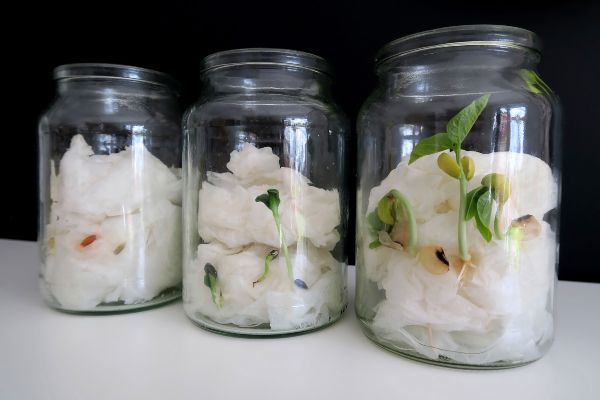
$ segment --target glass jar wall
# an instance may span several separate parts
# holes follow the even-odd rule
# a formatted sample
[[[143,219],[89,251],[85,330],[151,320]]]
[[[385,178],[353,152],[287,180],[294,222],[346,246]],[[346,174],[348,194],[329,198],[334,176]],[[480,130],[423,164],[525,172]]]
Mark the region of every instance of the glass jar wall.
[[[39,122],[40,214],[39,239],[42,261],[40,280],[42,292],[48,304],[62,310],[78,312],[119,311],[144,307],[168,301],[180,296],[181,278],[181,150],[180,113],[177,102],[176,84],[168,75],[136,67],[101,64],[74,64],[57,67],[54,74],[58,84],[58,96]]]
[[[347,121],[331,97],[329,65],[322,58],[297,51],[269,49],[240,49],[213,54],[203,60],[201,99],[189,109],[184,118],[185,149],[184,154],[184,308],[190,318],[204,328],[225,333],[247,335],[277,335],[314,329],[335,322],[346,307],[346,257],[345,244],[347,220],[346,179],[344,164]]]
[[[548,350],[553,336],[553,293],[556,276],[560,171],[557,128],[558,105],[555,96],[535,71],[540,58],[538,38],[531,32],[517,28],[487,25],[454,27],[419,33],[389,43],[376,57],[379,85],[365,102],[358,118],[357,279],[356,312],[368,337],[389,350],[422,361],[465,368],[498,368],[516,366],[536,360]]]

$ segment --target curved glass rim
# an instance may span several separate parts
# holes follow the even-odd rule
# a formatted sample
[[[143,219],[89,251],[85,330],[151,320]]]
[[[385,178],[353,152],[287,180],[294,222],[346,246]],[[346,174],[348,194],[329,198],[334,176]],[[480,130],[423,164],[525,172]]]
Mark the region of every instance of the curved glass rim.
[[[55,68],[53,74],[55,80],[77,79],[84,78],[110,78],[141,82],[164,86],[177,91],[179,90],[180,86],[179,82],[169,75],[159,71],[140,67],[116,64],[102,63],[76,63],[61,65]]]
[[[258,65],[278,67],[292,67],[305,69],[329,75],[332,75],[332,68],[328,61],[317,55],[306,52],[294,50],[274,48],[242,48],[223,51],[214,53],[207,56],[201,61],[200,67],[201,73],[216,69],[244,65]]]
[[[541,42],[539,38],[534,32],[518,27],[499,25],[479,24],[481,25],[463,25],[440,28],[421,32],[402,37],[386,44],[376,54],[375,61],[378,65],[391,59],[426,50],[462,46],[488,46],[522,48],[537,52],[541,52]]]

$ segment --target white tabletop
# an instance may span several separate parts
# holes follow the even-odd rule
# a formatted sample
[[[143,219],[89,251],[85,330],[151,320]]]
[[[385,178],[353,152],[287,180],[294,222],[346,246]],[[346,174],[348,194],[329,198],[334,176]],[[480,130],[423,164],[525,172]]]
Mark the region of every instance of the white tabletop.
[[[43,304],[37,289],[38,251],[35,243],[0,240],[0,400],[23,399],[189,399],[212,400],[235,399],[433,399],[437,400],[466,399],[566,399],[571,400],[600,399],[600,284],[560,282],[558,289],[558,322],[556,340],[550,352],[543,359],[525,367],[495,371],[465,371],[426,365],[405,359],[380,349],[363,335],[351,306],[340,322],[326,329],[308,334],[280,339],[247,339],[222,336],[202,330],[187,319],[179,301],[153,310],[117,315],[93,316],[70,315],[52,310]]]

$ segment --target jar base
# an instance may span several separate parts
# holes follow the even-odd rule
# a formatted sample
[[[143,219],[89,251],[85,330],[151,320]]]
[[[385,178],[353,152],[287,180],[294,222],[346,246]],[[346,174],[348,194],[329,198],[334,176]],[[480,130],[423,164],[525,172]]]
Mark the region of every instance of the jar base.
[[[170,288],[164,290],[151,300],[145,302],[130,304],[124,304],[122,301],[109,303],[102,303],[91,309],[74,309],[65,307],[50,298],[46,298],[45,301],[47,305],[55,310],[71,314],[86,315],[100,315],[124,313],[142,311],[158,307],[177,300],[181,298],[182,291],[180,286],[176,287]]]
[[[331,317],[326,323],[319,325],[314,325],[303,328],[284,330],[273,330],[269,328],[267,323],[258,327],[241,327],[233,325],[227,325],[218,323],[202,318],[195,319],[186,313],[189,319],[196,325],[205,330],[215,333],[227,336],[253,338],[267,337],[274,338],[288,336],[300,335],[320,330],[330,326],[334,324],[341,319],[348,305],[345,305],[339,313]]]
[[[357,318],[360,322],[362,330],[366,337],[379,347],[385,350],[405,358],[422,363],[449,368],[471,370],[492,370],[516,368],[530,364],[538,360],[540,358],[519,362],[512,362],[502,361],[486,364],[468,364],[457,362],[447,357],[441,356],[437,359],[428,358],[417,352],[417,351],[407,347],[401,347],[396,343],[382,339],[376,336],[370,327],[368,321],[361,319],[357,314]]]

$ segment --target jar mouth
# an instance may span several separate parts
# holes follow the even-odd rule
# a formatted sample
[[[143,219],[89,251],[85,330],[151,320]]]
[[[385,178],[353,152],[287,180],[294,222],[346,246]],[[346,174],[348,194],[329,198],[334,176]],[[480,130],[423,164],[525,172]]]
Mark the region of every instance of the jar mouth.
[[[163,86],[175,91],[179,90],[180,84],[168,74],[154,70],[132,66],[115,64],[97,63],[77,63],[61,65],[55,68],[53,73],[54,79],[59,81],[73,79],[116,79],[146,83]]]
[[[324,74],[331,75],[332,71],[331,65],[323,58],[315,54],[299,51],[286,49],[266,48],[243,48],[218,52],[207,56],[202,60],[200,68],[202,73],[218,69],[239,66],[249,65],[262,66],[268,68],[280,68],[282,67],[304,69]]]
[[[375,59],[376,66],[395,58],[424,51],[453,47],[472,46],[514,48],[528,49],[537,52],[541,52],[541,43],[539,38],[535,33],[522,28],[500,25],[461,25],[425,31],[405,36],[388,43],[377,52]]]

